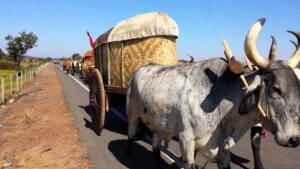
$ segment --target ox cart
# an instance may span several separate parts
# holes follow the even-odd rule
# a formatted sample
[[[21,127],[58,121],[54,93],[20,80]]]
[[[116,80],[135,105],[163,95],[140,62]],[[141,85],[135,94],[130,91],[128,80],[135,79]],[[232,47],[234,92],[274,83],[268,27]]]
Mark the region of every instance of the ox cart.
[[[71,72],[72,68],[72,59],[70,58],[66,58],[63,62],[63,70],[66,71],[67,75],[68,74]]]
[[[93,68],[94,70],[95,64],[93,50],[89,50],[91,51],[87,51],[84,55],[81,62],[81,77],[83,77],[87,83],[88,81],[89,83],[92,74]]]
[[[153,63],[165,65],[170,65],[177,64],[176,40],[179,34],[179,30],[175,21],[164,13],[157,12],[153,12],[135,16],[127,20],[122,21],[106,32],[98,37],[95,42],[94,52],[95,60],[95,66],[90,79],[90,104],[94,111],[94,124],[96,133],[101,134],[105,121],[105,114],[109,111],[110,95],[113,94],[119,94],[126,95],[129,81],[133,72],[142,66]]]

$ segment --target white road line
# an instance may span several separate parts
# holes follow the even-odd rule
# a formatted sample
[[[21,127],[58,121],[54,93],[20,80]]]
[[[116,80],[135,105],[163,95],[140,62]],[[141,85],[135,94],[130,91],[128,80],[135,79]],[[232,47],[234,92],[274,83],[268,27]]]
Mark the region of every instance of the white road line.
[[[72,78],[78,83],[87,91],[89,92],[89,88],[87,87],[74,77],[73,76],[69,74],[70,77]]]
[[[56,67],[62,71],[64,70],[59,66]]]
[[[165,148],[161,146],[159,147],[161,152],[171,163],[175,163],[178,167],[182,167],[183,165],[181,161],[180,159],[179,161],[178,155],[173,152],[172,151]],[[120,118],[125,122],[127,123],[127,119],[122,115],[121,116],[121,112],[120,114],[119,111],[114,108],[110,108],[111,112],[112,112]],[[74,77],[72,75],[68,74],[69,76],[82,86],[85,90],[89,92],[89,88],[88,88],[78,80]],[[148,136],[146,136],[145,139],[149,142],[151,142],[151,138]],[[174,158],[174,159],[170,157],[171,156],[175,157]],[[61,70],[62,70],[59,66],[58,68]],[[168,155],[169,154],[171,155]]]
[[[68,74],[69,76],[82,86],[85,90],[89,92],[89,88],[87,87],[74,77],[72,75]],[[61,70],[62,71],[64,70],[60,67],[58,65],[57,68]]]

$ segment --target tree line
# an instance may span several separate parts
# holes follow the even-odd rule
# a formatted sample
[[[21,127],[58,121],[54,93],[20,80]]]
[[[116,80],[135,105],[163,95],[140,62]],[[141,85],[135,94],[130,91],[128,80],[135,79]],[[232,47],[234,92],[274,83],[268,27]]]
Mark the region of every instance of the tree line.
[[[18,70],[20,69],[20,65],[21,61],[25,58],[25,55],[29,49],[31,49],[38,46],[36,44],[38,40],[38,36],[31,32],[21,31],[23,32],[19,32],[19,35],[15,37],[11,35],[7,35],[5,38],[5,39],[7,42],[7,47],[5,48],[8,54],[5,54],[3,50],[0,47],[0,60],[5,59],[14,61],[15,65],[15,69]],[[83,57],[78,53],[75,53],[70,57],[74,60],[79,60]],[[52,61],[52,58],[48,57],[47,58],[43,60]]]
[[[25,58],[25,55],[29,49],[31,49],[37,46],[36,44],[38,40],[38,36],[36,35],[32,32],[27,33],[26,31],[21,31],[23,32],[19,32],[19,35],[15,37],[11,35],[7,35],[5,38],[5,39],[7,42],[7,46],[5,49],[7,50],[8,54],[8,55],[5,54],[1,48],[0,49],[0,59],[7,58],[11,59],[14,61],[15,65],[15,69],[18,70],[20,69],[20,65],[21,61]]]

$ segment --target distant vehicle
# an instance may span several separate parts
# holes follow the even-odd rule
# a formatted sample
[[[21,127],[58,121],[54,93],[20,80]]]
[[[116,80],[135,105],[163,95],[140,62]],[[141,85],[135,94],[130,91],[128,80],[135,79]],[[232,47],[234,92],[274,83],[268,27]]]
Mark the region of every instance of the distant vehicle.
[[[57,60],[54,60],[53,62],[54,64],[58,64],[61,63]]]

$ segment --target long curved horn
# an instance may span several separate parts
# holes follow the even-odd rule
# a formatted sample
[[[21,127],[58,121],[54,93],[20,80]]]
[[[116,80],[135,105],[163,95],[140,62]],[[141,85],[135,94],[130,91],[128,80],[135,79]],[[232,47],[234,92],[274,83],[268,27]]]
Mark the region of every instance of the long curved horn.
[[[286,61],[287,65],[288,65],[293,68],[295,68],[298,64],[300,60],[300,34],[299,32],[289,31],[291,30],[287,31],[288,32],[296,36],[298,43],[299,44],[292,43],[296,46],[296,50],[292,56]]]
[[[255,22],[248,32],[244,44],[244,48],[246,55],[249,59],[251,61],[257,66],[261,69],[266,69],[269,63],[269,60],[263,58],[258,52],[256,46],[256,42],[261,29],[264,24],[266,20],[265,18],[262,18]]]
[[[272,43],[269,54],[269,60],[276,61],[277,60],[276,53],[277,47],[277,43],[275,37],[271,36],[272,40]]]

